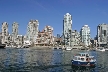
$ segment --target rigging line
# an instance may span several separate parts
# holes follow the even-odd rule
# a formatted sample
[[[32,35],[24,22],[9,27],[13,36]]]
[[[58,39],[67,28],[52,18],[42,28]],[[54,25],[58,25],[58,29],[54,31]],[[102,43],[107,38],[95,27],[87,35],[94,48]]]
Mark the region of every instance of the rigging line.
[[[50,6],[61,16],[63,16],[60,11],[55,8],[54,6]],[[69,5],[70,4],[73,3],[73,4],[75,3],[70,1],[72,0],[68,0]],[[62,3],[62,0],[61,1]],[[67,1],[66,0],[66,2],[67,2]]]
[[[51,10],[49,10],[46,8],[41,4],[35,0],[32,0],[33,2],[45,10],[50,13],[51,13]],[[53,7],[55,6],[51,6],[57,13],[57,14],[61,16],[60,12]],[[52,13],[53,13],[53,12],[52,11]]]
[[[106,10],[102,9],[101,10],[99,6],[96,2],[95,4],[97,8],[97,10],[100,10],[98,11],[104,15],[108,16],[108,12],[107,14]]]
[[[48,12],[51,12],[41,4],[35,0],[32,0],[33,2],[34,3],[42,8]]]
[[[59,12],[61,11],[56,10],[56,7],[55,9],[53,5],[52,7],[57,13],[57,14],[61,16],[61,15],[64,16]]]

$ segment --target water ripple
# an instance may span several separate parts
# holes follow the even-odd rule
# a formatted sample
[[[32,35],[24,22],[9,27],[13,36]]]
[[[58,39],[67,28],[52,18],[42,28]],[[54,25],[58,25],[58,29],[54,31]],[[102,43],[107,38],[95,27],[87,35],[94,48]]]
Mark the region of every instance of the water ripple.
[[[71,59],[72,59],[74,54],[78,52],[79,51],[72,51],[56,50],[44,50],[28,49],[13,49],[9,48],[11,49],[1,49],[0,52],[0,71],[3,72],[107,72],[108,70],[108,61],[107,63],[108,57],[108,52],[102,52],[90,51],[90,54],[95,56],[96,60],[97,58],[97,62],[96,65],[98,65],[94,68],[78,69],[76,70],[71,67]]]

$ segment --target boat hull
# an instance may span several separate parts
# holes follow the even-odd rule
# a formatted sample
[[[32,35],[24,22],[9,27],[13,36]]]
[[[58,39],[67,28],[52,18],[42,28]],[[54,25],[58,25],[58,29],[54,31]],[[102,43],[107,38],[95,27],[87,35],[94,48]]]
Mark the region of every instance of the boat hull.
[[[95,67],[95,62],[84,62],[76,61],[72,60],[72,65],[75,66],[84,66]]]
[[[5,45],[0,45],[0,49],[4,49],[5,47]]]
[[[96,48],[97,52],[98,51],[104,52],[106,50],[103,48]]]
[[[105,49],[105,51],[108,51],[108,49]]]
[[[66,47],[67,52],[68,51],[72,50],[72,48],[70,47]]]
[[[96,50],[99,51],[104,52],[105,50],[106,49],[102,50]]]
[[[65,50],[70,51],[72,49],[67,49]]]

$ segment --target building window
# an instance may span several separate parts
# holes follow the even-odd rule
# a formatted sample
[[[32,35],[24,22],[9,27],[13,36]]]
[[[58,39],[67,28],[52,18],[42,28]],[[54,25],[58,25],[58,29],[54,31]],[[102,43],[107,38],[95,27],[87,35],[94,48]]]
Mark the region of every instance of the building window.
[[[104,30],[104,36],[106,36],[106,30]]]

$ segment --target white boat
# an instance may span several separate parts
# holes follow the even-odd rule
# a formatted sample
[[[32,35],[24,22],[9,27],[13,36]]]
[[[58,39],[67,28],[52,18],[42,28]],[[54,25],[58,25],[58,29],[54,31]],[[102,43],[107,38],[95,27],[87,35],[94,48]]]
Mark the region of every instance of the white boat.
[[[6,48],[12,47],[10,45],[6,45]]]
[[[105,48],[101,47],[97,48],[96,47],[96,51],[100,51],[104,52],[105,50]]]
[[[75,55],[72,60],[71,63],[72,61],[72,66],[86,66],[95,67],[96,59],[95,60],[94,56],[91,56],[87,53],[80,53],[76,55]]]
[[[105,51],[108,51],[108,48],[105,48]]]
[[[21,48],[23,46],[19,45],[18,44],[17,48]]]
[[[70,47],[66,47],[66,50],[72,50],[72,48]]]

